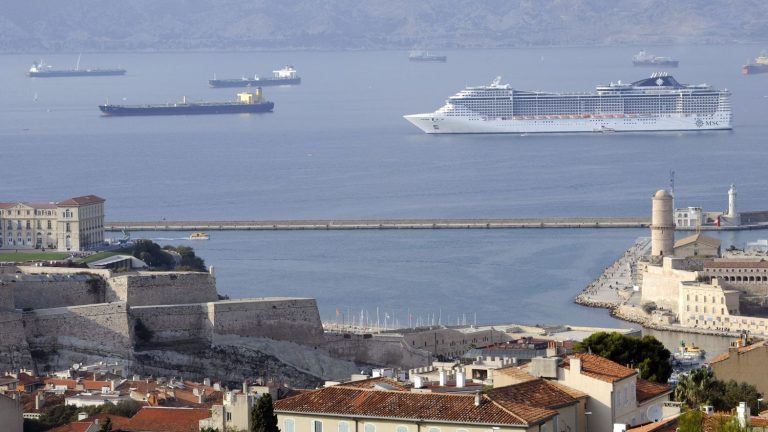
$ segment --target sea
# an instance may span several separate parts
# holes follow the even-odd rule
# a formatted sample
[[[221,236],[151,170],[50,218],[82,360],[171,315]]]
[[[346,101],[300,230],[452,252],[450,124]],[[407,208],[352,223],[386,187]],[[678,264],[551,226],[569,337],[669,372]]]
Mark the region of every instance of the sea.
[[[725,210],[729,185],[737,185],[739,210],[768,209],[765,166],[768,159],[768,75],[742,76],[739,68],[765,47],[736,44],[638,47],[563,47],[442,51],[448,63],[409,63],[406,51],[172,52],[82,53],[81,67],[123,67],[129,72],[123,77],[29,78],[24,75],[35,59],[60,68],[74,67],[79,53],[0,55],[0,150],[2,154],[0,197],[1,201],[54,201],[89,193],[105,197],[108,220],[165,220],[433,218],[507,218],[549,216],[648,216],[652,193],[673,183],[677,206],[701,206],[707,211]],[[339,320],[361,316],[403,326],[407,323],[564,323],[603,326],[627,326],[602,310],[576,306],[571,300],[583,288],[647,230],[530,230],[321,231],[283,232],[212,232],[208,243],[183,240],[189,233],[134,233],[167,244],[192,244],[209,265],[215,266],[220,291],[235,298],[284,295],[316,297],[324,320]],[[632,66],[631,57],[641,49],[680,59],[680,68],[663,70],[685,83],[705,83],[732,91],[733,131],[562,135],[425,135],[402,118],[406,114],[433,111],[464,86],[490,83],[497,76],[517,89],[552,91],[592,91],[597,84],[641,80],[657,70]],[[232,100],[239,89],[209,89],[207,79],[271,75],[271,71],[290,64],[298,70],[302,85],[264,88],[265,97],[276,104],[272,114],[115,118],[101,117],[98,104],[170,103],[182,100]],[[768,232],[722,233],[724,247],[768,237]]]

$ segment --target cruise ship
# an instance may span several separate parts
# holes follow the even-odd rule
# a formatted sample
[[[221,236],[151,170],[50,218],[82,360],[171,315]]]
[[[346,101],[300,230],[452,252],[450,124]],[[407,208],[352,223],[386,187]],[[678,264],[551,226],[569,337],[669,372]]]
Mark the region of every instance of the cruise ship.
[[[467,87],[449,98],[444,106],[431,113],[405,115],[404,118],[425,132],[430,134],[449,133],[560,133],[583,132],[671,131],[731,130],[730,91],[716,89],[706,84],[696,85],[681,84],[671,75],[656,72],[647,78],[631,83],[618,82],[597,86],[594,93],[558,93],[518,90],[496,78],[490,85]]]

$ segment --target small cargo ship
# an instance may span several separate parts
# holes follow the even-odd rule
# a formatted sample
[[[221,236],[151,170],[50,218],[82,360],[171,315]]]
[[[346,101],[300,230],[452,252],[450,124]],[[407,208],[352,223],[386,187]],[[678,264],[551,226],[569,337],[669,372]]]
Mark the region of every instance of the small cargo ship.
[[[422,62],[447,62],[447,56],[443,55],[436,55],[432,54],[427,51],[411,51],[408,56],[409,61]]]
[[[753,63],[749,62],[742,67],[742,73],[745,75],[765,73],[768,73],[768,53],[762,52],[754,61]]]
[[[44,64],[42,60],[38,62],[34,62],[32,66],[27,73],[27,76],[44,78],[49,77],[71,77],[94,76],[120,76],[126,74],[126,70],[117,68],[115,69],[80,69],[80,58],[78,58],[77,64],[75,69],[56,69],[49,65]]]
[[[297,75],[297,71],[292,66],[288,65],[281,69],[273,71],[273,77],[262,78],[257,75],[252,78],[245,77],[238,79],[213,79],[209,80],[209,85],[216,88],[221,87],[260,87],[267,86],[290,85],[297,85],[301,83],[301,78]]]
[[[633,57],[633,66],[671,67],[674,68],[678,67],[679,61],[668,57],[656,56],[645,51],[646,50],[642,50]]]
[[[271,112],[274,107],[274,103],[263,99],[261,89],[257,88],[254,92],[238,93],[236,101],[214,102],[188,102],[185,96],[181,102],[175,103],[144,105],[115,105],[111,104],[99,105],[99,108],[105,116],[141,116],[164,115],[189,115],[212,114],[254,113]]]

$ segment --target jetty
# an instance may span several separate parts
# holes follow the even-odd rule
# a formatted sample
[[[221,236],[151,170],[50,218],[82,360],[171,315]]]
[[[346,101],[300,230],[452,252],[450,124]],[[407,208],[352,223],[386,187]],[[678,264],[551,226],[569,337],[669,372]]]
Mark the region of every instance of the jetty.
[[[256,220],[234,221],[172,221],[168,220],[150,221],[105,221],[105,231],[223,231],[278,230],[350,230],[393,229],[483,229],[590,228],[650,228],[650,218],[620,217],[578,217],[568,218],[557,217],[551,218],[485,219],[381,219],[359,220]]]

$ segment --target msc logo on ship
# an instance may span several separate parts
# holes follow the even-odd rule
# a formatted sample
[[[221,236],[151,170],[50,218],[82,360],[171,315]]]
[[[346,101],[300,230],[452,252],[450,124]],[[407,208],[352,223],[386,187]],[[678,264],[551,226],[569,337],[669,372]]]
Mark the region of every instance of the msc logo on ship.
[[[704,121],[700,119],[697,119],[695,123],[697,127],[701,128],[704,124]]]
[[[704,121],[701,119],[697,119],[695,123],[697,127],[701,128],[702,127],[706,125],[707,126],[720,126],[720,122],[719,121],[711,120]]]

